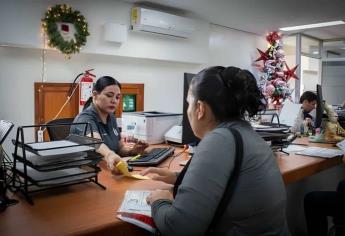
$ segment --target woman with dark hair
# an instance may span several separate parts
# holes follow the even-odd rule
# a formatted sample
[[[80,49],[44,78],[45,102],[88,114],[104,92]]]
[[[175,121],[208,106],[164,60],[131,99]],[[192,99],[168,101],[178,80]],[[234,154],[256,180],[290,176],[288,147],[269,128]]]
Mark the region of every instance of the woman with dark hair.
[[[126,156],[135,155],[144,151],[144,150],[148,145],[143,142],[139,142],[130,148],[122,142],[119,130],[117,126],[116,120],[114,113],[119,104],[121,95],[121,84],[113,78],[109,76],[103,76],[97,80],[93,88],[92,95],[86,103],[82,112],[74,119],[74,123],[78,123],[87,122],[91,124],[93,135],[96,138],[102,139],[104,142],[96,151],[103,155],[109,168],[116,171],[113,167],[121,160],[120,156]],[[84,125],[75,125],[71,127],[71,133],[83,135],[84,131]],[[91,135],[91,132],[89,128],[87,135]]]
[[[169,190],[154,190],[147,198],[147,202],[152,206],[152,214],[155,224],[162,235],[288,235],[285,216],[285,207],[286,197],[285,188],[280,171],[271,149],[244,118],[246,116],[253,117],[264,104],[264,99],[258,87],[254,76],[248,71],[233,67],[222,67],[218,66],[208,68],[198,73],[191,82],[187,98],[188,106],[187,112],[189,121],[195,135],[201,139],[191,160],[180,173],[174,173],[162,168],[149,168],[143,171],[142,174],[152,174],[152,178],[174,185],[173,193]],[[237,163],[237,156],[242,156],[242,164]],[[229,198],[223,198],[224,194],[233,191]],[[243,139],[243,144],[236,146],[238,139]],[[242,146],[243,154],[238,154]],[[232,181],[233,176],[237,176],[237,180]]]

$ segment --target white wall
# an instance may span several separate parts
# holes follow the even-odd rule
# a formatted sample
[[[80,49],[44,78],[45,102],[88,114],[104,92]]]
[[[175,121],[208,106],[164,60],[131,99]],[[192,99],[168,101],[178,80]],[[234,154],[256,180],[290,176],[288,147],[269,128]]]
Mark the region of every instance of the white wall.
[[[2,31],[0,35],[0,44],[19,45],[26,47],[30,47],[39,48],[43,47],[43,41],[41,35],[40,19],[44,17],[44,15],[48,8],[57,4],[67,3],[75,10],[79,10],[85,17],[88,23],[89,27],[90,36],[87,37],[87,45],[82,48],[82,52],[114,55],[138,58],[145,58],[174,61],[196,63],[207,63],[207,51],[202,50],[208,46],[208,23],[200,20],[195,20],[196,26],[191,38],[187,39],[178,39],[173,37],[161,36],[137,32],[129,31],[128,40],[122,44],[105,42],[103,35],[104,33],[103,24],[110,22],[118,23],[127,25],[129,30],[130,21],[130,15],[132,4],[119,1],[107,0],[98,1],[90,0],[85,0],[81,1],[75,0],[64,1],[28,0],[24,1],[20,0],[12,0],[1,3],[0,14],[0,28]]]
[[[260,37],[249,34],[242,31],[235,30],[224,27],[211,24],[210,30],[209,45],[209,65],[212,66],[217,65],[226,66],[230,65],[247,69],[255,73],[258,72],[252,67],[252,63],[258,56],[256,48],[258,48],[262,50],[266,50],[267,45],[264,43],[265,41],[264,37],[260,38]]]
[[[97,45],[93,46],[97,53],[82,53],[74,55],[68,61],[58,52],[54,50],[48,50],[45,58],[46,66],[44,81],[51,82],[72,82],[75,76],[86,69],[94,68],[96,76],[109,75],[124,83],[145,83],[145,96],[144,109],[172,112],[182,112],[183,72],[195,73],[210,65],[232,65],[247,69],[252,70],[251,63],[256,56],[256,47],[261,48],[265,45],[265,38],[219,26],[211,25],[209,32],[210,47],[207,45],[198,49],[201,55],[205,54],[207,63],[188,63],[183,58],[179,62],[181,55],[176,49],[176,42],[172,39],[157,38],[153,35],[137,36],[129,36],[135,38],[137,48],[146,47],[148,42],[152,40],[151,51],[157,57],[159,56],[153,52],[164,51],[169,60],[165,58],[154,59],[147,54],[147,58],[136,58],[130,54],[122,56],[116,55],[108,55],[113,52],[105,47],[100,40],[98,47],[109,52],[103,54],[99,51]],[[21,47],[0,47],[0,119],[7,119],[12,121],[17,125],[34,124],[34,82],[41,82],[42,78],[42,50],[37,47],[31,46],[34,37],[23,37],[21,30],[16,29],[12,36],[7,38],[6,40],[14,40],[12,44],[20,44]],[[84,3],[83,9],[90,5],[85,11],[81,11],[89,20],[90,26],[94,23],[89,19],[90,15],[102,15],[106,18],[110,16],[109,9],[113,3],[95,5],[89,1],[79,1]],[[0,32],[11,32],[12,22],[16,22],[17,14],[7,14],[6,24],[0,23]],[[33,25],[32,21],[37,20],[29,16],[26,20],[22,19],[22,24],[15,23],[16,27],[25,31],[28,25]],[[34,6],[42,8],[40,15],[45,11],[46,6],[42,7],[39,3]],[[36,11],[28,6],[35,13],[36,17],[40,17]],[[114,9],[114,15],[122,15]],[[162,50],[162,43],[168,49]],[[5,40],[2,33],[0,39]],[[20,38],[20,42],[15,40],[16,38]],[[13,130],[10,137],[14,137]],[[0,14],[4,12],[1,7]],[[131,8],[128,3],[126,7]],[[81,10],[82,7],[75,7]],[[107,14],[103,14],[103,9]]]

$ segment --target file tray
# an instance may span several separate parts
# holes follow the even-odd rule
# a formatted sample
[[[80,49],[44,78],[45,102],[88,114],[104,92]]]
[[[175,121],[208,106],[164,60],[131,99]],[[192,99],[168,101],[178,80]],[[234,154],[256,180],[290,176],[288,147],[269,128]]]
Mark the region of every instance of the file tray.
[[[92,167],[74,168],[59,170],[47,172],[41,172],[27,166],[27,174],[26,176],[31,183],[38,186],[54,186],[68,183],[81,180],[86,179],[94,178],[100,170],[97,166],[97,168]],[[20,164],[17,166],[17,170],[20,174],[24,175],[24,165]]]
[[[47,142],[27,143],[25,145],[25,149],[38,155],[43,156],[47,156],[60,155],[78,152],[82,152],[96,150],[94,149],[96,148],[91,145],[96,145],[102,143],[102,141],[97,139],[94,139],[95,141],[97,140],[97,142],[92,142],[94,140],[88,140],[89,144],[81,144],[74,141],[67,140],[63,140]]]
[[[83,136],[74,134],[70,134],[66,139],[72,142],[74,142],[80,145],[85,145],[94,147],[96,150],[103,142],[103,141],[99,139],[87,136]]]
[[[101,156],[96,154],[84,152],[80,152],[60,155],[45,156],[43,157],[27,151],[24,159],[21,155],[20,157],[21,149],[19,148],[19,154],[16,155],[19,161],[23,162],[26,161],[27,165],[37,170],[42,171],[59,170],[57,169],[65,168],[80,167],[78,166],[89,164],[93,162],[101,160]]]
[[[60,187],[82,183],[93,182],[103,189],[107,189],[98,182],[98,174],[101,169],[97,166],[102,156],[95,151],[103,141],[92,137],[75,135],[70,135],[66,138],[62,140],[47,142],[24,142],[24,130],[28,128],[36,129],[53,125],[44,125],[19,126],[17,130],[16,139],[12,141],[15,147],[13,155],[14,164],[13,165],[13,172],[15,176],[12,180],[12,186],[22,193],[30,204],[34,204],[29,194],[34,192],[47,190],[53,188]],[[17,186],[15,180],[20,180],[21,184]],[[86,127],[83,134],[86,135]],[[88,122],[84,124],[90,125]],[[60,124],[55,125],[59,126]]]

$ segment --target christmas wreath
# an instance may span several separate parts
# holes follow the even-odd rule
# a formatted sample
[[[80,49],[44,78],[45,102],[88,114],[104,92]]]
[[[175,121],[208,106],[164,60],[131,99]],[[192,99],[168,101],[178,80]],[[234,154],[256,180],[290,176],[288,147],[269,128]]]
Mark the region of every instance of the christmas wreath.
[[[48,44],[50,47],[54,47],[59,50],[69,58],[71,54],[79,52],[81,47],[86,44],[86,38],[89,34],[88,29],[88,25],[84,16],[78,11],[73,11],[71,7],[65,4],[59,4],[49,9],[45,14],[45,16],[42,20],[42,25],[48,37]]]

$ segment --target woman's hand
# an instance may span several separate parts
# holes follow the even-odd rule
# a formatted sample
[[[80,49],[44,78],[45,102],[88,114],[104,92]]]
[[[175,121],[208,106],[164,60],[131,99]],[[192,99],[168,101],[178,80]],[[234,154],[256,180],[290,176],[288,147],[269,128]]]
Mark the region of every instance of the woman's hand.
[[[112,151],[111,151],[105,156],[105,160],[107,163],[107,167],[111,170],[113,174],[118,174],[120,173],[116,167],[115,167],[117,163],[121,161],[121,157],[114,152]]]
[[[139,140],[138,142],[133,145],[133,146],[129,151],[130,154],[133,155],[142,154],[144,151],[149,145],[149,144],[143,141]]]
[[[154,174],[152,177],[153,180],[161,181],[170,184],[174,184],[176,181],[177,177],[176,173],[168,170],[169,169],[163,168],[150,167],[142,171],[141,172],[142,175],[153,174]]]
[[[147,202],[150,206],[154,201],[162,199],[173,200],[173,196],[171,192],[172,191],[166,190],[156,190],[151,193],[150,194],[146,199]]]

